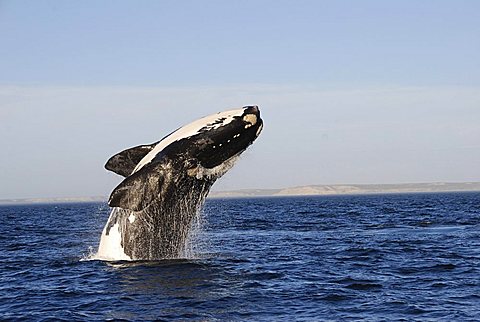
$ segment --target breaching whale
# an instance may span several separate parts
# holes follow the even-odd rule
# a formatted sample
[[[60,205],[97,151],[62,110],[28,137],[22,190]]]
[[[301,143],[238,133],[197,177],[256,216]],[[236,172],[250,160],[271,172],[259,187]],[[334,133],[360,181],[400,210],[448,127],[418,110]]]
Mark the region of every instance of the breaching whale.
[[[238,157],[259,135],[264,125],[257,106],[247,106],[242,108],[218,113],[200,119],[178,129],[153,144],[141,145],[123,151],[113,156],[107,161],[105,168],[126,178],[111,193],[108,203],[113,209],[103,230],[96,258],[107,260],[152,260],[181,257],[185,249],[189,231],[213,183],[230,169]]]

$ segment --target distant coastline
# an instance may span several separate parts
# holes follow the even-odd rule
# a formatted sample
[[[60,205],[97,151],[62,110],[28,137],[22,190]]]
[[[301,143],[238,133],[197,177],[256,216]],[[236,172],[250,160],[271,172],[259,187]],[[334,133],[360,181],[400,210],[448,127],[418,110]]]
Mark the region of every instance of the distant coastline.
[[[98,202],[106,202],[107,197],[103,196],[94,196],[92,197],[81,197],[49,198],[29,198],[7,199],[0,199],[0,205],[4,205],[39,204],[63,203],[75,203]]]
[[[247,189],[228,191],[211,192],[208,197],[212,198],[244,197],[269,196],[306,196],[329,195],[344,195],[367,194],[407,193],[451,192],[480,191],[480,182],[449,183],[443,182],[437,182],[435,183],[417,183],[395,184],[348,184],[326,185],[311,185],[285,188],[281,189]]]
[[[396,193],[423,193],[446,192],[470,192],[480,191],[480,182],[467,182],[457,183],[437,182],[435,183],[418,183],[396,184],[347,184],[325,185],[310,185],[293,187],[276,189],[245,189],[226,191],[211,191],[208,198],[236,198],[259,197],[304,196],[339,195],[383,194]],[[107,196],[94,196],[92,197],[50,198],[30,198],[8,199],[0,200],[0,205],[31,204],[54,203],[73,203],[96,202],[106,202]]]

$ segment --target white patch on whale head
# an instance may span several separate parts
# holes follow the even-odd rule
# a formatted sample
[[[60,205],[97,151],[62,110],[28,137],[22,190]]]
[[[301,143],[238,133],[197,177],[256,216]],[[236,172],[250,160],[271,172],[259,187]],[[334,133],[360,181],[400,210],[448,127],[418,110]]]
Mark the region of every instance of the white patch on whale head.
[[[136,219],[135,214],[134,216],[132,212],[128,218],[128,219],[130,223],[134,223],[135,219]]]
[[[260,134],[263,128],[263,124],[260,124],[260,125],[257,130],[256,135],[257,138]]]
[[[245,129],[246,129],[256,124],[257,120],[257,116],[254,114],[246,114],[243,118],[244,121],[248,123],[245,125]]]

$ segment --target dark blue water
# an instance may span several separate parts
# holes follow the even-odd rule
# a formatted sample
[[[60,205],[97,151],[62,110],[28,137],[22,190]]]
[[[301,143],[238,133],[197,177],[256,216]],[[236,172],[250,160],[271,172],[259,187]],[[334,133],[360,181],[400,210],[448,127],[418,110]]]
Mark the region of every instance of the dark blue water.
[[[110,210],[103,203],[8,206],[0,207],[0,320],[152,320],[234,321],[239,320],[308,320],[353,320],[464,321],[480,319],[480,193],[452,193],[448,194],[426,194],[208,200],[204,211],[208,223],[202,236],[201,252],[195,259],[141,263],[108,263],[81,259],[88,257],[89,248],[96,247]]]

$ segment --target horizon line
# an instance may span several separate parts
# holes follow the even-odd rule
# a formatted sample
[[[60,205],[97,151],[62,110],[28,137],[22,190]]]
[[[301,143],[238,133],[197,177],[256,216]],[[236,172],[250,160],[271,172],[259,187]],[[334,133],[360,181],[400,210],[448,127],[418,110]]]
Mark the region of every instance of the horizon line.
[[[209,193],[207,198],[225,198],[246,197],[291,196],[343,195],[379,194],[410,193],[430,193],[453,192],[473,192],[480,191],[480,181],[460,181],[456,182],[452,181],[448,182],[438,181],[432,182],[389,183],[348,183],[326,184],[316,184],[302,185],[278,188],[243,188],[227,190],[213,191]],[[108,195],[96,195],[92,196],[79,196],[57,197],[27,197],[0,199],[0,205],[17,204],[54,203],[69,203],[100,202],[108,200]],[[295,192],[289,194],[288,192],[297,189],[328,187],[340,187],[344,188],[353,187],[370,187],[375,186],[378,188],[392,186],[398,187],[396,188],[417,186],[417,190],[396,190],[392,191],[387,189],[382,189],[370,191],[340,191],[332,190],[325,193],[316,193],[312,194]],[[455,190],[455,186],[450,189],[441,189],[442,186],[448,188],[449,185],[465,185],[465,188],[470,185],[479,185],[471,190],[465,189],[461,189]],[[437,190],[428,189],[418,190],[426,186],[440,188]],[[281,194],[269,194],[266,192],[278,191]],[[242,192],[247,194],[242,195]],[[260,193],[256,195],[255,192]],[[261,194],[263,192],[268,194]]]

